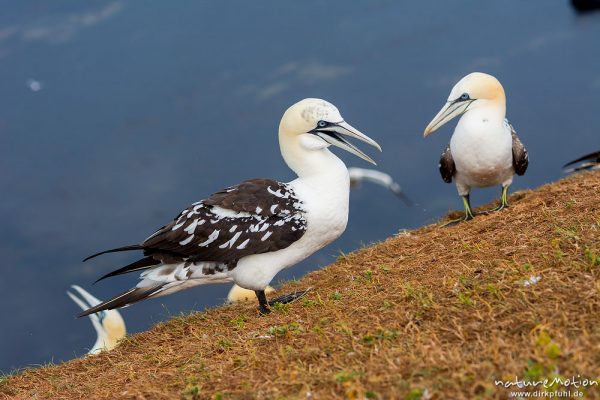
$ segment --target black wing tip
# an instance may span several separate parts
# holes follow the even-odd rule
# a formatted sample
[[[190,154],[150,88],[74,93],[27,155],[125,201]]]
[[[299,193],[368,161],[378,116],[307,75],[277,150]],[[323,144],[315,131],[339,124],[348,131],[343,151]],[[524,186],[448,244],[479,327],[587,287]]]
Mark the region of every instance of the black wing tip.
[[[91,259],[101,255],[109,253],[126,251],[139,250],[143,250],[143,246],[139,245],[140,244],[136,244],[134,245],[130,245],[111,249],[103,251],[100,252],[89,256],[82,260],[85,262]]]
[[[160,284],[147,289],[143,289],[135,287],[93,307],[92,307],[76,316],[79,318],[84,317],[99,312],[119,308],[132,304],[145,298],[152,294],[164,284]]]
[[[77,315],[76,316],[77,319],[94,314],[91,312],[86,311],[84,312],[83,312]]]
[[[109,309],[109,307],[103,307],[105,306],[107,302],[105,302],[90,308],[77,315],[76,318],[80,318],[91,315],[92,314]]]
[[[104,275],[95,281],[94,284],[104,279],[114,276],[125,274],[132,272],[143,270],[150,268],[161,263],[159,260],[157,260],[150,256],[143,258],[136,261],[116,270],[110,272]]]
[[[589,161],[593,160],[600,159],[600,151],[596,151],[591,153],[590,153],[580,157],[565,164],[564,164],[562,168],[565,168],[579,162],[585,161]]]
[[[92,285],[94,285],[100,281],[101,281],[107,278],[115,275],[116,274],[109,273],[107,274],[106,274],[102,276],[93,282]]]
[[[85,262],[102,254],[100,253],[96,254],[95,254],[87,257],[82,260],[82,262]]]

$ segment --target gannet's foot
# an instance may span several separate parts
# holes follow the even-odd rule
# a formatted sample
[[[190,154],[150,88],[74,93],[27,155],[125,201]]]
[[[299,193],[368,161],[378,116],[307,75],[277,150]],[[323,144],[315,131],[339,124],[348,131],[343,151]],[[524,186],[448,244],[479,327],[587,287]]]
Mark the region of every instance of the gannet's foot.
[[[271,313],[271,310],[269,308],[262,305],[258,305],[260,306],[256,309],[258,309],[259,315],[267,315]]]
[[[464,215],[463,217],[458,219],[452,220],[442,226],[442,227],[446,227],[453,226],[462,222],[465,222],[470,220],[474,218],[474,216],[470,203],[469,194],[465,194],[467,195],[461,196],[463,201],[464,209]]]
[[[490,210],[482,212],[484,214],[489,214],[493,212],[500,211],[504,209],[509,207],[508,199],[507,195],[508,191],[508,186],[506,186],[502,188],[502,190],[500,200],[500,205]]]
[[[492,213],[495,212],[500,211],[504,209],[509,207],[509,204],[507,203],[503,204],[501,203],[500,205],[490,210],[478,212],[478,213],[487,215]]]
[[[441,226],[444,227],[448,227],[456,225],[460,223],[468,221],[473,219],[474,218],[472,214],[470,213],[466,213],[464,217],[458,219],[452,220]]]
[[[287,304],[305,296],[312,288],[309,288],[305,290],[296,291],[286,294],[277,297],[269,301],[268,302],[268,306],[272,306],[276,303]]]

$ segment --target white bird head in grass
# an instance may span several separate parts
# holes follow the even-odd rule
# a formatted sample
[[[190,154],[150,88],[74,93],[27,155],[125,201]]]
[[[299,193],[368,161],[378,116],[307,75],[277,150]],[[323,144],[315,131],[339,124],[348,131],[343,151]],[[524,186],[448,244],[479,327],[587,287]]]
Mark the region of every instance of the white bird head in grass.
[[[97,339],[94,345],[87,354],[96,354],[104,350],[110,350],[117,346],[118,341],[126,335],[126,329],[124,320],[117,310],[108,310],[88,315],[97,334]],[[76,284],[70,287],[77,293],[67,292],[68,296],[84,311],[102,302]]]
[[[252,290],[245,289],[235,284],[234,284],[230,290],[228,294],[227,301],[228,303],[232,303],[248,301],[252,300],[255,301],[256,299],[256,293]],[[268,285],[265,290],[265,294],[270,294],[275,292],[275,289]]]

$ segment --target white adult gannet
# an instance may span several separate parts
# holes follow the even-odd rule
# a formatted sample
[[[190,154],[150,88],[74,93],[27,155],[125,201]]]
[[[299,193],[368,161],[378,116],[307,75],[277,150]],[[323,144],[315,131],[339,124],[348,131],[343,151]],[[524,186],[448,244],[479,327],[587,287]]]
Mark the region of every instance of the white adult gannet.
[[[279,125],[279,141],[281,153],[287,165],[299,176],[288,184],[269,179],[253,179],[217,192],[206,199],[195,203],[183,211],[170,223],[161,228],[141,243],[101,252],[86,259],[109,252],[133,250],[144,250],[144,258],[110,273],[99,279],[134,271],[144,270],[137,286],[81,314],[83,316],[103,310],[122,307],[147,298],[161,296],[199,285],[232,281],[242,287],[256,292],[261,314],[270,312],[264,290],[279,271],[292,266],[338,238],[345,229],[348,217],[349,183],[348,171],[344,163],[329,150],[330,145],[337,146],[374,164],[373,160],[344,138],[356,138],[381,150],[377,143],[344,121],[336,106],[320,99],[305,99],[290,107],[284,114]],[[294,300],[288,296],[286,301]]]
[[[575,167],[566,169],[565,172],[569,173],[572,172],[577,172],[581,171],[588,170],[592,171],[600,169],[600,151],[596,151],[569,162],[562,167],[564,168],[579,163],[581,164]]]
[[[89,350],[88,354],[96,354],[104,350],[111,350],[117,345],[118,341],[126,336],[126,328],[124,320],[117,310],[107,310],[88,315],[97,334],[97,339],[93,347]],[[80,299],[76,294],[67,291],[67,295],[78,305],[85,311],[92,307],[99,305],[101,301],[76,284],[71,286],[81,297]]]
[[[359,186],[361,182],[368,181],[386,188],[392,192],[407,205],[411,207],[412,202],[402,190],[399,184],[393,180],[393,178],[388,174],[378,170],[350,167],[348,170],[350,178],[350,187],[353,188]]]
[[[424,136],[426,137],[455,117],[462,115],[455,129],[448,146],[442,154],[439,165],[440,172],[444,181],[449,183],[454,179],[459,194],[463,199],[465,214],[464,218],[449,222],[454,223],[473,218],[469,197],[471,187],[488,187],[502,184],[501,204],[493,212],[508,207],[507,194],[508,188],[512,182],[514,174],[523,175],[528,167],[528,154],[512,126],[505,117],[506,111],[506,99],[503,87],[495,77],[475,71],[461,79],[453,88],[446,103],[425,129]]]

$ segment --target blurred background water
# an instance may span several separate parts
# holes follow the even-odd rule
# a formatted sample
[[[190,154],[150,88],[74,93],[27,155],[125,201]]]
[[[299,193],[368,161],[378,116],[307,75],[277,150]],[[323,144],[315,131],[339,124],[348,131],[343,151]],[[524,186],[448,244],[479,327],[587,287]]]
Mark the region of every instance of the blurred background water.
[[[499,77],[508,95],[508,115],[530,152],[531,163],[526,175],[515,180],[513,190],[535,187],[563,176],[559,167],[566,161],[600,147],[600,13],[577,14],[565,0],[481,2],[476,0],[399,2],[393,1],[226,1],[135,2],[133,1],[0,1],[0,272],[0,299],[3,311],[0,336],[0,371],[5,373],[22,366],[69,359],[86,352],[96,338],[89,321],[73,319],[78,309],[64,293],[75,282],[103,299],[135,284],[137,276],[119,277],[90,286],[97,277],[134,259],[134,254],[113,254],[83,265],[80,259],[97,251],[142,240],[188,205],[224,187],[254,177],[294,179],[278,153],[277,130],[280,117],[287,107],[303,97],[320,97],[337,104],[347,121],[377,140],[385,149],[381,155],[362,145],[377,160],[380,169],[393,175],[418,205],[409,209],[384,189],[365,184],[351,194],[350,223],[341,239],[275,279],[284,281],[331,263],[337,255],[386,238],[402,229],[430,223],[461,204],[454,185],[443,184],[437,169],[438,157],[449,140],[454,122],[424,141],[422,130],[442,105],[455,81],[471,71],[484,71]],[[136,305],[122,311],[130,332],[140,331],[169,316],[222,303],[230,286],[205,286]],[[499,195],[498,188],[475,191],[472,198],[475,207]],[[360,159],[335,150],[351,166],[370,167]]]

